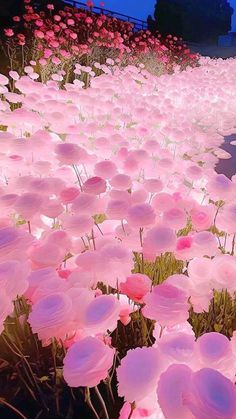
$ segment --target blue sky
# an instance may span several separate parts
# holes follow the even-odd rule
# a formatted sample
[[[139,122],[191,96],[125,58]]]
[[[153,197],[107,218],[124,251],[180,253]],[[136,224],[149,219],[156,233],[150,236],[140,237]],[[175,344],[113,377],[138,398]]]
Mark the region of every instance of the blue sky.
[[[153,14],[154,8],[155,0],[103,0],[105,4],[105,8],[128,15],[134,17],[144,20],[146,20],[148,14]],[[232,30],[236,31],[236,12],[234,13],[233,19]],[[230,0],[231,6],[236,10],[236,0]],[[98,7],[101,0],[94,0],[94,4]]]
[[[138,18],[144,20],[146,20],[148,15],[149,14],[153,15],[154,10],[155,0],[103,0],[105,4],[105,8],[114,11],[126,14],[130,16]],[[94,0],[94,4],[99,6],[99,4],[101,0]]]

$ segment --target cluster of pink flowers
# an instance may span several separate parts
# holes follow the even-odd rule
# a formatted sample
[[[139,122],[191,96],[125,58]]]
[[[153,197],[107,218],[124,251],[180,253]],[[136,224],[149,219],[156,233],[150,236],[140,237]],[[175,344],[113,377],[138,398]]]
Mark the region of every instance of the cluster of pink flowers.
[[[111,337],[120,322],[126,327],[134,314],[155,323],[153,346],[129,350],[117,369],[118,393],[125,401],[119,418],[128,419],[132,407],[134,418],[235,418],[236,391],[234,384],[236,352],[235,333],[231,341],[220,333],[207,333],[196,340],[188,320],[190,306],[197,312],[207,311],[214,290],[227,290],[233,297],[236,287],[235,233],[236,175],[230,179],[214,170],[219,157],[230,158],[220,148],[224,136],[234,132],[235,124],[233,116],[236,111],[235,63],[233,59],[218,61],[203,59],[200,67],[155,78],[143,68],[128,66],[122,70],[106,65],[106,74],[92,79],[90,88],[84,90],[77,80],[60,88],[60,79],[53,78],[44,84],[38,81],[33,62],[25,68],[26,75],[20,77],[16,71],[10,72],[18,93],[10,92],[8,76],[0,75],[0,124],[6,128],[0,132],[1,153],[0,158],[0,279],[1,285],[0,332],[4,331],[4,320],[13,312],[13,301],[23,294],[31,306],[28,321],[33,331],[46,347],[55,339],[63,344],[66,352],[63,364],[64,379],[70,387],[94,387],[107,377],[116,359]],[[146,262],[154,263],[168,253],[184,264],[182,272],[162,278],[163,282],[153,285],[153,278],[143,271]],[[21,107],[11,110],[11,105],[19,103]],[[139,273],[132,271],[139,261]],[[231,89],[222,89],[225,83]]]
[[[166,38],[162,39],[161,35],[153,36],[149,30],[136,32],[135,31],[132,23],[122,21],[104,14],[98,15],[92,12],[81,9],[77,9],[67,6],[63,10],[55,11],[53,5],[48,4],[45,10],[39,12],[27,1],[25,4],[25,13],[21,16],[17,16],[13,17],[14,26],[4,30],[7,42],[13,47],[18,45],[22,46],[26,45],[28,58],[34,59],[41,66],[54,64],[58,66],[57,70],[64,67],[62,65],[65,60],[74,61],[83,60],[84,54],[91,55],[99,48],[104,52],[100,55],[107,57],[115,57],[120,61],[125,53],[130,63],[139,56],[140,53],[147,53],[152,52],[155,56],[155,60],[165,65],[166,71],[173,71],[173,65],[179,65],[182,69],[189,65],[196,65],[199,57],[191,52],[182,41],[170,35]],[[19,60],[19,67],[22,65]]]
[[[130,412],[130,405],[134,400],[137,406],[132,417],[137,418],[145,417],[150,418],[184,418],[188,419],[216,417],[223,418],[234,418],[236,410],[235,390],[234,379],[235,371],[232,371],[232,365],[235,365],[235,341],[231,342],[224,336],[218,333],[206,333],[196,341],[193,333],[186,323],[177,329],[171,328],[159,339],[158,335],[155,345],[149,348],[138,348],[130,350],[117,369],[118,387],[119,394],[124,397],[126,402],[121,410],[120,419],[127,419]],[[221,394],[222,398],[216,396]]]

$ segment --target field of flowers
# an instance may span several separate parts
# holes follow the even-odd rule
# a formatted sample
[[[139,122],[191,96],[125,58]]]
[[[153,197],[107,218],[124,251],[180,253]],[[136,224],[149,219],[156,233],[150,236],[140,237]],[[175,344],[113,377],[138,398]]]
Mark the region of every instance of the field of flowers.
[[[21,16],[13,16],[13,27],[4,29],[2,41],[2,48],[8,61],[9,68],[13,70],[17,69],[21,75],[24,71],[24,67],[31,62],[37,73],[34,77],[44,82],[53,77],[60,80],[62,85],[66,82],[74,80],[75,72],[88,87],[91,77],[101,74],[104,70],[103,65],[106,64],[106,60],[115,61],[119,67],[130,65],[144,64],[149,71],[156,75],[172,71],[177,64],[181,70],[190,65],[193,66],[197,64],[198,58],[197,54],[192,54],[182,40],[169,35],[165,39],[159,34],[153,36],[150,31],[136,31],[132,23],[119,20],[103,14],[99,15],[92,12],[92,2],[87,2],[91,7],[91,11],[66,7],[62,10],[55,10],[54,5],[50,4],[43,10],[38,10],[31,4],[31,0],[25,0],[25,13]],[[75,71],[75,64],[83,66]]]
[[[226,135],[235,134],[236,94],[236,65],[234,59],[218,60],[188,56],[188,65],[181,66],[181,55],[173,60],[173,49],[165,47],[171,64],[159,77],[147,68],[136,51],[134,63],[126,62],[120,57],[109,56],[107,48],[99,61],[87,51],[68,61],[55,62],[57,45],[50,45],[51,54],[46,58],[51,35],[45,35],[56,15],[51,15],[42,25],[36,22],[45,16],[23,19],[38,27],[33,51],[40,55],[23,58],[22,66],[12,67],[8,76],[0,74],[0,350],[0,418],[82,419],[236,419],[236,413],[236,269],[235,248],[236,226],[236,174],[230,179],[214,170],[219,159],[230,159],[230,155],[220,148]],[[68,28],[65,51],[72,51],[69,39],[77,31]],[[8,42],[16,43],[17,32],[7,30]],[[58,26],[63,18],[73,20],[66,10],[66,17],[58,12]],[[26,13],[33,13],[29,5]],[[82,61],[88,56],[89,64]]]

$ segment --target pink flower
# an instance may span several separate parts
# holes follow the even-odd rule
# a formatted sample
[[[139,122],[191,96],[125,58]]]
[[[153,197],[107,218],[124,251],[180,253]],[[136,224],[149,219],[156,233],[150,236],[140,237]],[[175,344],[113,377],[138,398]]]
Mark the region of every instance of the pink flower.
[[[40,194],[27,192],[18,197],[14,205],[15,211],[25,219],[28,221],[29,220],[36,214],[41,211],[40,210],[43,202],[42,198]]]
[[[86,23],[89,24],[93,23],[93,19],[91,17],[87,17],[85,20]]]
[[[4,75],[2,74],[0,74],[0,85],[5,86],[6,86],[9,82],[8,78]]]
[[[28,287],[28,282],[26,278],[29,272],[29,265],[22,261],[12,260],[0,263],[0,283],[1,289],[5,290],[10,299],[13,300],[15,299],[17,295],[21,295],[25,292]],[[17,276],[17,281],[12,280]]]
[[[87,1],[86,4],[89,8],[93,8],[94,6],[94,5],[93,1]]]
[[[111,180],[110,181],[111,186],[114,188],[116,188],[122,190],[127,190],[132,187],[132,180],[130,176],[123,174],[118,174],[114,176],[113,176]]]
[[[68,204],[72,202],[79,196],[80,192],[80,190],[76,187],[71,186],[64,189],[60,192],[60,200],[61,200],[63,204]]]
[[[161,376],[158,384],[157,393],[159,403],[165,418],[174,418],[189,419],[191,418],[190,413],[188,409],[184,404],[183,400],[183,396],[184,392],[188,389],[189,382],[191,378],[192,374],[192,370],[188,366],[180,364],[176,364],[170,366]]]
[[[48,340],[52,338],[64,339],[72,326],[73,311],[72,310],[72,302],[70,298],[64,293],[59,292],[54,294],[49,295],[42,298],[32,306],[32,310],[29,316],[29,322],[32,328],[33,332],[38,334],[39,339]]]
[[[90,216],[83,214],[75,214],[73,215],[67,215],[63,218],[62,223],[64,228],[69,231],[72,235],[77,236],[82,236],[86,234],[90,234],[92,227],[93,229],[94,221],[91,216]]]
[[[128,211],[126,219],[131,227],[142,227],[154,224],[156,216],[156,215],[151,205],[147,203],[140,203],[142,204],[137,204],[130,207]]]
[[[196,358],[200,367],[206,367],[210,366],[225,375],[233,381],[234,379],[234,373],[231,368],[234,361],[231,343],[226,336],[219,333],[213,332],[209,332],[211,333],[206,333],[198,338],[196,342],[196,346],[195,350]]]
[[[188,383],[182,397],[183,403],[196,418],[209,418],[230,419],[234,419],[236,410],[236,389],[234,384],[222,374],[210,368],[204,368],[192,374],[191,378],[186,381]]]
[[[57,65],[58,65],[62,62],[61,61],[58,57],[52,57],[52,63],[53,63]]]
[[[143,243],[143,250],[145,257],[150,260],[155,260],[157,256],[162,253],[169,252],[173,251],[176,245],[177,239],[176,235],[171,228],[160,225],[161,226],[154,227],[149,230],[144,238]]]
[[[18,73],[19,72],[14,71],[10,71],[9,74],[9,75],[12,79],[16,81],[17,79],[18,81],[20,77]]]
[[[114,199],[109,201],[107,206],[106,213],[109,219],[114,220],[123,220],[125,217],[126,219],[127,211],[128,213],[129,203],[125,200],[116,200]]]
[[[43,32],[39,30],[35,30],[34,33],[35,37],[41,39],[45,38],[44,37],[44,33]]]
[[[36,26],[41,27],[44,25],[43,21],[38,19],[38,20],[35,21]]]
[[[194,230],[200,231],[209,229],[213,223],[214,215],[215,214],[214,207],[210,205],[206,206],[200,206],[199,204],[199,206],[192,209],[190,213],[193,227]]]
[[[62,262],[64,255],[64,253],[62,249],[55,243],[51,244],[52,243],[40,243],[31,250],[30,254],[30,258],[36,268],[42,268],[52,266],[57,267]]]
[[[9,296],[5,293],[4,288],[2,291],[1,289],[0,300],[0,335],[4,329],[4,322],[7,316],[11,314],[14,308],[13,304]]]
[[[13,21],[18,22],[20,22],[20,17],[18,16],[14,16],[13,19]]]
[[[70,143],[60,143],[56,145],[55,150],[56,155],[58,160],[65,164],[76,164],[82,160],[86,155],[86,152],[80,147],[76,144]]]
[[[190,334],[189,332],[170,331],[167,329],[165,334],[162,335],[160,339],[158,338],[156,343],[158,347],[165,357],[167,357],[169,363],[177,363],[186,364],[190,366],[193,365],[195,356],[194,348],[195,342],[195,338],[194,334]]]
[[[39,64],[43,66],[45,66],[47,63],[46,59],[41,58],[39,61]]]
[[[102,295],[97,297],[87,306],[85,310],[84,315],[82,315],[83,320],[82,320],[85,327],[91,334],[104,333],[108,330],[112,331],[116,328],[118,319],[119,319],[120,307],[119,301],[112,295]]]
[[[0,229],[0,259],[5,261],[10,260],[20,260],[25,257],[26,253],[31,245],[33,241],[33,237],[27,233],[23,230],[13,227],[5,227]]]
[[[103,179],[97,176],[94,176],[85,181],[84,185],[83,186],[83,190],[85,193],[96,194],[94,195],[99,195],[105,192],[106,190],[106,181]]]
[[[181,251],[185,249],[190,249],[192,244],[193,240],[191,236],[185,236],[178,238],[176,247],[177,251]]]
[[[109,369],[112,367],[114,354],[115,350],[111,348],[103,343],[102,340],[92,337],[87,337],[73,344],[69,349],[64,359],[63,374],[65,380],[70,387],[92,387],[96,386],[107,377]]]
[[[138,303],[142,303],[143,301],[143,297],[150,291],[151,287],[151,282],[150,278],[146,275],[138,273],[136,274],[132,274],[128,277],[127,277],[125,282],[120,283],[120,289],[121,293],[125,294],[134,301]]]
[[[142,348],[137,348],[133,350],[129,350],[125,358],[123,358],[120,365],[117,369],[118,389],[119,396],[124,397],[126,402],[127,401],[131,403],[139,401],[152,392],[156,388],[159,376],[164,368],[163,359],[159,352],[156,348],[148,348],[144,347]]]
[[[121,307],[121,309],[119,315],[119,319],[121,323],[125,326],[129,324],[131,320],[130,313],[131,315],[132,310],[131,306],[128,304],[123,304]]]
[[[58,48],[60,44],[59,43],[59,42],[55,40],[51,40],[49,43],[49,46],[54,48]]]
[[[222,254],[220,255],[215,257],[212,261],[212,276],[214,279],[215,284],[217,289],[228,289],[231,293],[235,292],[236,265],[236,259],[235,257],[228,254]]]
[[[175,207],[172,208],[166,211],[164,211],[163,216],[163,220],[165,224],[174,229],[177,230],[181,229],[185,227],[187,223],[187,217],[186,212],[182,209]]]
[[[4,29],[4,32],[7,37],[11,37],[14,36],[14,31],[11,29]]]
[[[142,310],[143,315],[148,318],[155,320],[162,326],[173,326],[179,323],[183,322],[187,320],[189,316],[188,309],[189,309],[188,300],[188,295],[182,290],[170,284],[163,283],[163,284],[153,287],[152,291],[147,294],[144,298],[145,307]]]
[[[54,5],[52,4],[47,4],[47,9],[50,10],[54,10]]]
[[[75,32],[71,32],[73,33],[70,33],[70,38],[74,40],[78,38],[78,36]]]
[[[51,50],[46,48],[44,51],[44,57],[47,58],[48,58],[52,55],[52,51]]]
[[[60,22],[61,20],[61,16],[57,15],[53,15],[55,16],[53,17],[56,22]]]

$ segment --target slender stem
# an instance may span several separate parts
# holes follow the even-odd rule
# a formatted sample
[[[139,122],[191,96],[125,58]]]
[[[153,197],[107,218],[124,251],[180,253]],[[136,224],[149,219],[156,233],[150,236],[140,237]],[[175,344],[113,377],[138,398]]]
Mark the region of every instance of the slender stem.
[[[113,403],[114,405],[115,403],[115,401],[114,396],[112,390],[111,382],[111,378],[110,377],[107,379],[107,383],[104,379],[104,382],[108,389],[108,393],[110,396]]]
[[[165,327],[163,326],[162,325],[160,329],[159,340],[161,338]]]
[[[54,385],[56,385],[57,373],[56,356],[56,343],[54,339],[53,339],[51,347],[52,355],[53,362],[54,376]]]
[[[234,255],[234,251],[235,245],[236,234],[234,234],[232,244],[232,248],[231,255],[233,256]]]
[[[90,391],[89,387],[86,387],[85,392],[85,398],[86,402],[94,414],[94,416],[97,418],[95,419],[100,419],[99,416],[96,411],[92,403],[90,395]]]
[[[128,419],[131,419],[133,413],[136,407],[135,402],[134,402],[132,403],[131,404],[131,410],[129,414]]]
[[[24,54],[24,47],[23,45],[21,49],[22,57],[22,69],[24,69],[24,61],[25,63]]]
[[[101,229],[97,223],[95,223],[95,225],[98,229],[100,231],[101,235],[104,235]]]
[[[115,353],[113,363],[112,369],[109,379],[112,381],[113,376],[115,372],[116,367],[117,353],[116,351]]]
[[[102,406],[104,411],[105,419],[109,419],[109,417],[105,403],[100,392],[99,391],[99,390],[97,386],[94,388],[97,395]]]
[[[226,249],[227,237],[227,233],[225,233],[224,246],[224,252]]]
[[[95,240],[93,228],[92,231],[92,237],[91,235],[92,239],[94,250],[96,250]]]
[[[76,175],[79,185],[79,186],[82,192],[82,183],[80,178],[80,174],[79,174],[77,166],[73,164],[72,166]]]
[[[29,386],[25,379],[23,377],[21,373],[20,369],[16,363],[15,368],[18,374],[19,378],[23,383],[33,399],[34,399],[36,402],[37,398],[33,391]],[[26,372],[24,367],[23,367],[28,379],[29,379],[31,385],[32,385],[28,375],[27,370]]]
[[[144,273],[144,263],[143,250],[141,253],[141,273]],[[142,235],[143,231],[143,228],[141,228],[139,229],[140,243],[140,244],[143,249],[143,239]]]
[[[31,225],[29,220],[27,223],[28,225],[28,229],[30,235],[31,233]]]
[[[126,235],[126,233],[124,225],[124,221],[122,218],[121,223],[122,229],[124,234]]]
[[[15,353],[18,357],[22,359],[26,365],[28,369],[27,375],[31,382],[31,379],[37,390],[39,394],[43,405],[46,410],[48,411],[48,408],[44,400],[42,392],[38,384],[33,371],[26,357],[19,349],[12,340],[11,340],[8,335],[8,340],[2,333],[2,337],[6,343],[13,353]],[[8,341],[9,338],[10,344]],[[27,371],[27,369],[24,370]],[[30,375],[30,376],[28,375],[29,373]]]
[[[143,239],[142,238],[143,228],[140,228],[139,230],[139,234],[141,247],[143,247]]]
[[[83,237],[81,235],[81,239],[83,243],[85,250],[87,247],[87,246]]]
[[[6,401],[4,399],[0,398],[0,404],[2,404],[6,406],[13,411],[19,416],[23,419],[27,419],[27,417],[22,414],[19,410],[12,405]]]

